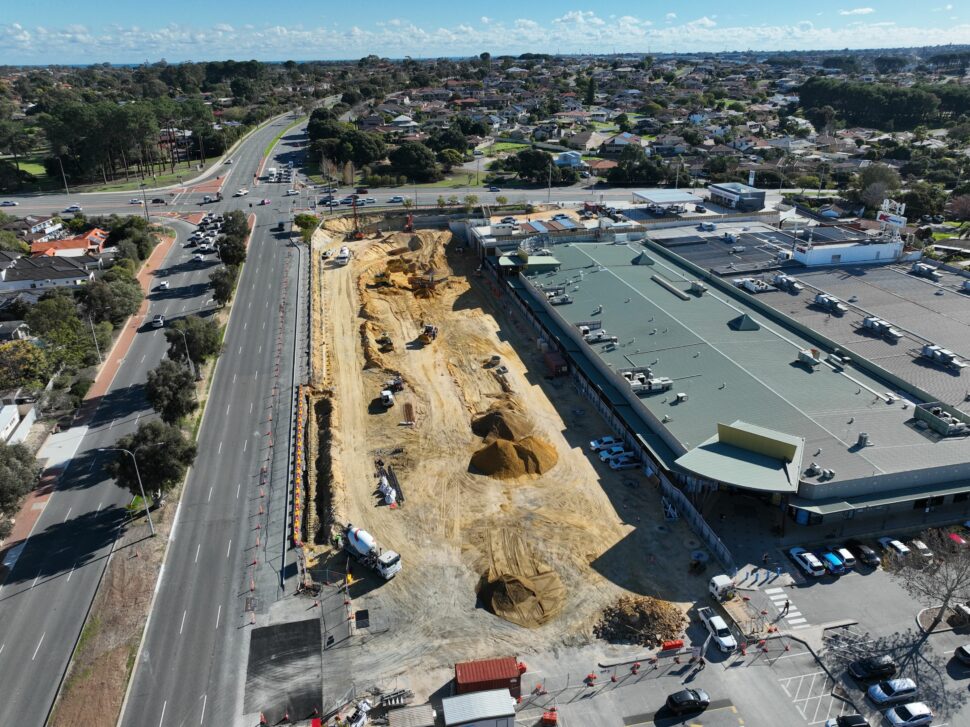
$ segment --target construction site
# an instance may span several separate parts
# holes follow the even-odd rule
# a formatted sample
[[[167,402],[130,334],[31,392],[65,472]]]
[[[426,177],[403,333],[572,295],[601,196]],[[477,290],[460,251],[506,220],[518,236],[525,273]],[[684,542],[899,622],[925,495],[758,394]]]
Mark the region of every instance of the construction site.
[[[706,574],[689,572],[692,555],[701,545],[683,521],[665,518],[656,481],[639,470],[613,472],[589,451],[589,441],[611,432],[568,377],[548,377],[541,348],[496,287],[477,273],[478,259],[449,230],[413,230],[410,216],[392,232],[386,219],[329,219],[312,239],[312,332],[307,511],[304,526],[308,572],[317,584],[346,584],[353,610],[369,614],[370,636],[357,642],[352,664],[355,690],[402,679],[420,701],[443,687],[455,662],[592,644],[601,638],[643,644],[662,633],[671,639],[680,628],[680,616],[706,588]],[[400,558],[363,568],[340,547],[346,536],[360,540],[360,532]],[[619,629],[603,623],[611,618],[626,621]]]

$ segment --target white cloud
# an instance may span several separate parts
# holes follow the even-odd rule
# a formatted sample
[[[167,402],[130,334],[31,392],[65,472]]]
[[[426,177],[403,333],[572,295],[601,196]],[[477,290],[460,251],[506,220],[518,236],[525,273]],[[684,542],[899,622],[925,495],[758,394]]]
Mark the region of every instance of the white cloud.
[[[483,16],[479,19],[481,23],[486,25],[490,23],[491,19],[487,16]]]
[[[870,7],[858,7],[860,8],[848,9],[844,9],[839,11],[839,15],[844,16],[853,16],[866,15],[874,13],[876,11]]]
[[[701,17],[687,24],[692,27],[709,28],[714,28],[717,24],[714,20],[706,16]]]
[[[234,32],[234,29],[230,24],[220,23],[213,26],[215,30],[221,32],[230,33]]]
[[[604,25],[605,21],[596,16],[595,12],[591,11],[574,11],[568,12],[560,18],[556,18],[553,22],[559,24],[591,25],[598,26]]]
[[[667,21],[671,21],[677,18],[677,14],[674,12],[670,12],[666,13],[665,18]]]

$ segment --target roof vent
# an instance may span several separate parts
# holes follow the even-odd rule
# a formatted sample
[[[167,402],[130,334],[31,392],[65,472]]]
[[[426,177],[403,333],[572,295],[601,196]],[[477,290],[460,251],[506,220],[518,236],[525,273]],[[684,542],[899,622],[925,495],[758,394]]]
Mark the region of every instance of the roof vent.
[[[870,440],[868,432],[860,432],[858,436],[857,445],[858,447],[863,448],[870,445]]]

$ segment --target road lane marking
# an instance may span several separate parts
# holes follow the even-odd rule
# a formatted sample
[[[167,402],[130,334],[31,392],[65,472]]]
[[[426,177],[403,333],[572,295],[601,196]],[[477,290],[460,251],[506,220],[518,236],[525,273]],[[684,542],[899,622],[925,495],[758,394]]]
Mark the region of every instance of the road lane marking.
[[[240,492],[241,487],[241,483],[237,483],[237,489],[236,498],[238,499]]]
[[[241,355],[242,351],[242,346],[240,345],[238,350],[238,354],[236,355]]]
[[[244,322],[243,326],[245,331],[248,326],[248,322]],[[265,328],[265,324],[264,322],[264,326]]]
[[[207,699],[207,695],[203,695],[203,702],[201,715],[200,720],[200,724],[203,723],[204,719]]]
[[[233,377],[233,384],[237,383],[236,382],[236,376],[237,376],[234,372]]]
[[[229,413],[230,408],[231,404],[227,404],[226,413],[227,416]]]
[[[72,566],[71,570],[67,578],[67,582],[69,582],[72,576],[77,564],[77,562],[75,562]]]
[[[164,720],[165,711],[167,704],[167,700],[163,702],[163,706],[159,723],[159,727],[162,727]]]
[[[254,403],[252,402],[251,401],[250,411],[250,415],[253,411]]]
[[[804,618],[795,618],[793,619],[787,619],[789,625],[793,625],[793,626],[797,624],[804,623],[808,620]]]
[[[208,493],[207,502],[211,501],[211,496],[213,488],[211,485]]]
[[[42,643],[46,635],[45,631],[40,638],[34,652],[32,658],[32,662],[36,657]]]
[[[70,516],[71,513],[73,508],[71,508],[73,507],[69,508],[62,522],[66,522]]]
[[[214,628],[218,629],[219,627],[221,615],[221,603],[218,607],[217,614],[216,627]]]
[[[143,355],[140,361],[140,363],[144,363],[145,359],[147,355],[146,353],[145,355]]]
[[[246,452],[248,447],[248,440],[244,440],[243,451],[244,452]]]
[[[183,615],[181,621],[179,633],[181,635],[183,631],[185,620],[187,614],[187,610],[183,610]]]
[[[5,647],[5,643],[1,645],[0,646],[0,653],[1,655]]]
[[[221,441],[220,440],[217,453],[221,454],[221,451],[223,442]]]
[[[230,554],[232,541],[230,538],[227,548],[227,552],[226,556],[228,560]]]
[[[200,552],[201,544],[200,542],[198,545],[197,543],[197,550],[195,556],[194,562],[197,563]]]
[[[254,380],[258,380],[258,371],[256,371],[254,376]]]
[[[261,353],[262,349],[262,345],[260,345],[259,348],[258,353]]]
[[[41,572],[39,571],[32,584],[31,588],[32,588],[36,585],[38,581],[41,576]]]
[[[108,428],[109,430],[114,426],[115,422],[114,418],[110,423]]]
[[[101,508],[102,508],[103,502],[99,502],[98,506],[97,507],[96,512],[100,512]]]

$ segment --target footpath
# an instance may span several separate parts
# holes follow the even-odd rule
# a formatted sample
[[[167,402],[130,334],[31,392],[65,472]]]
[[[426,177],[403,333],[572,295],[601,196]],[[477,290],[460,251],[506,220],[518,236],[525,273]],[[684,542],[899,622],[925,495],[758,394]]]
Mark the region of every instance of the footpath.
[[[49,435],[36,456],[44,468],[38,487],[29,493],[16,517],[12,531],[8,538],[0,544],[0,586],[4,583],[56,488],[59,479],[65,471],[88,430],[88,426],[126,358],[132,343],[148,312],[151,285],[155,275],[175,243],[176,236],[163,236],[136,276],[145,295],[137,312],[128,319],[105,358],[69,429]]]

